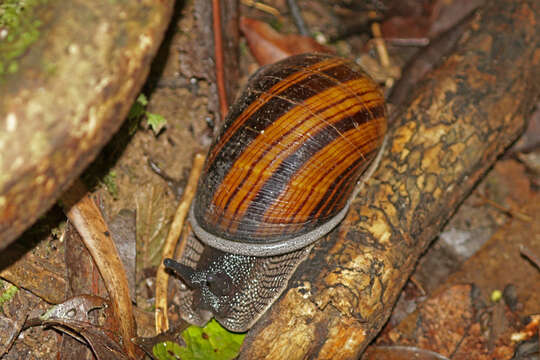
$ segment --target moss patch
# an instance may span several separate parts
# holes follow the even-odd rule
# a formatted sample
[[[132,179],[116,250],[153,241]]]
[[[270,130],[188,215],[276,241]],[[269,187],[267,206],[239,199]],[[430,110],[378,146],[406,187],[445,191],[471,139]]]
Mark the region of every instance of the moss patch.
[[[0,280],[0,307],[2,307],[4,303],[11,301],[11,300],[15,295],[17,293],[18,289],[15,285],[10,284],[2,280]]]
[[[39,28],[42,24],[40,20],[36,18],[35,14],[38,6],[46,4],[49,0],[5,0],[0,5],[0,77],[17,72],[19,67],[16,60],[25,52],[27,48],[39,38]]]

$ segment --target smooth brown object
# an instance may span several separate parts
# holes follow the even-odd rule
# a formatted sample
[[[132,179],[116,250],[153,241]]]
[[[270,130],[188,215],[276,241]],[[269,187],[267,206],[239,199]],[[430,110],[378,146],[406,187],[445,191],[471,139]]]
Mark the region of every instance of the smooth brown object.
[[[502,152],[524,129],[526,119],[540,93],[538,81],[540,77],[540,24],[537,20],[540,4],[534,0],[516,2],[508,0],[489,3],[489,7],[480,11],[459,41],[455,52],[420,84],[407,108],[389,133],[389,146],[377,171],[362,192],[341,227],[319,243],[310,256],[298,269],[284,294],[249,332],[240,355],[240,359],[356,359],[385,323],[402,287],[418,258],[474,185]]]
[[[48,209],[69,184],[93,159],[122,123],[149,70],[152,59],[159,45],[170,18],[173,0],[128,2],[108,1],[93,2],[74,0],[69,2],[50,1],[36,13],[41,23],[39,37],[17,61],[19,71],[12,75],[4,76],[0,82],[0,200],[0,250],[6,246]]]

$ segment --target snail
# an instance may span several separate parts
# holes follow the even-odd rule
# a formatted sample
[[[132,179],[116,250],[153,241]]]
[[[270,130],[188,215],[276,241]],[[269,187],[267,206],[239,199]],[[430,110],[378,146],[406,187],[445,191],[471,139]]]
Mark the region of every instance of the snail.
[[[211,145],[188,218],[192,228],[182,257],[177,261],[166,258],[165,266],[180,277],[185,285],[181,295],[180,315],[190,323],[202,326],[213,317],[227,329],[238,332],[247,331],[273,303],[285,288],[295,269],[307,257],[314,243],[335,227],[344,217],[361,184],[372,173],[380,159],[387,126],[384,98],[377,86],[354,62],[332,55],[305,54],[294,56],[259,69],[250,79],[242,95],[231,108],[218,135]]]

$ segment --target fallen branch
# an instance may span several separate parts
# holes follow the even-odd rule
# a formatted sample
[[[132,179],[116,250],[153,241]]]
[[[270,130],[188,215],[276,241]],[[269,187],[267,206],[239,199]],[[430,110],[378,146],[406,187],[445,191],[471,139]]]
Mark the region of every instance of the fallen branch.
[[[89,196],[83,183],[78,179],[62,196],[62,203],[64,211],[79,233],[101,274],[111,300],[113,312],[117,320],[125,349],[130,358],[135,358],[135,347],[131,340],[136,336],[135,324],[127,277],[111,233],[97,206]]]
[[[357,359],[385,323],[398,296],[417,260],[466,196],[498,157],[517,137],[525,127],[525,121],[540,93],[538,81],[540,75],[540,23],[536,19],[540,6],[536,0],[506,1],[492,2],[479,12],[465,31],[452,54],[418,86],[406,110],[401,113],[389,134],[390,143],[377,172],[356,200],[343,224],[318,244],[290,281],[288,289],[247,335],[240,358],[245,359],[316,359]]]

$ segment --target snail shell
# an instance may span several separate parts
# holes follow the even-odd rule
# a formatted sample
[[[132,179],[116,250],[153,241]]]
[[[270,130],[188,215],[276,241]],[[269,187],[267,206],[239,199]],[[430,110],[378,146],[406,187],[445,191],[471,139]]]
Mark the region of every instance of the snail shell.
[[[182,296],[181,312],[185,320],[202,326],[213,316],[225,327],[234,331],[245,331],[258,319],[281,293],[298,264],[307,256],[313,243],[334,228],[345,216],[359,185],[375,167],[383,144],[387,126],[384,99],[376,84],[355,64],[343,58],[319,54],[296,55],[262,68],[251,77],[243,94],[232,107],[219,134],[211,146],[190,213],[190,221],[193,231],[183,255],[178,262],[167,259],[166,266],[175,271],[189,288]]]

